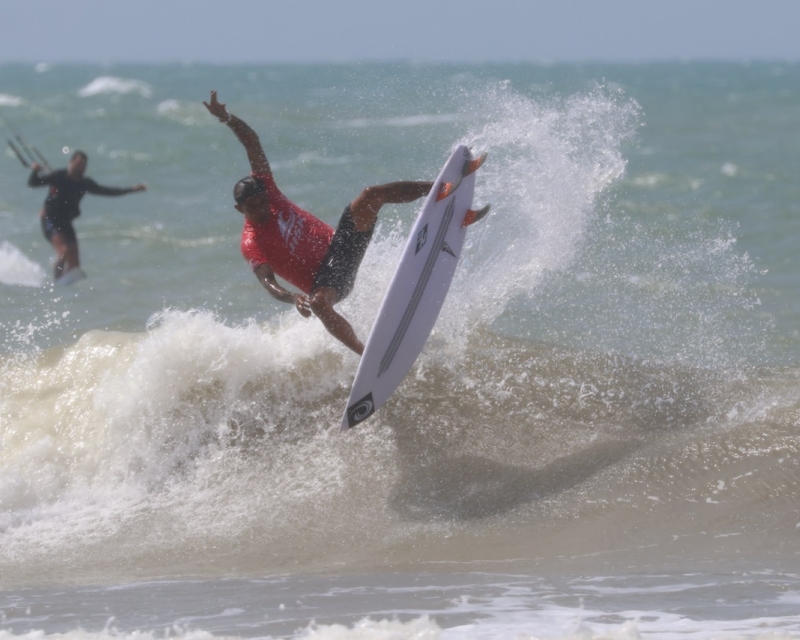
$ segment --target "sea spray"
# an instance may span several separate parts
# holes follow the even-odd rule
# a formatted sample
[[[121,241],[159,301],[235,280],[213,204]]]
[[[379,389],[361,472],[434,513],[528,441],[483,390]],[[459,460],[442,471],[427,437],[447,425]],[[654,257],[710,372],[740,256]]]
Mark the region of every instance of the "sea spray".
[[[46,274],[40,265],[29,258],[10,242],[2,241],[0,245],[0,284],[33,287],[41,287],[46,279]]]
[[[488,152],[489,158],[477,175],[474,207],[490,203],[492,210],[488,218],[470,228],[452,288],[435,330],[432,346],[448,346],[448,358],[465,349],[465,339],[479,326],[489,326],[504,315],[518,298],[534,299],[546,273],[564,271],[575,259],[584,244],[589,223],[597,217],[601,199],[612,184],[624,174],[626,163],[622,148],[634,138],[641,118],[637,103],[620,92],[599,88],[564,99],[526,97],[516,92],[507,82],[470,90],[464,116],[472,128],[464,139],[476,152]]]
[[[470,229],[454,282],[427,353],[428,357],[446,346],[447,359],[464,352],[465,340],[476,326],[493,326],[502,332],[586,348],[713,368],[734,368],[761,360],[772,325],[771,319],[758,311],[761,302],[751,288],[759,274],[748,254],[737,250],[734,226],[722,219],[687,218],[685,210],[662,218],[630,213],[631,182],[625,180],[625,150],[632,148],[645,118],[636,102],[619,90],[601,86],[564,98],[522,96],[502,82],[469,101],[474,130],[465,138],[473,148],[490,154],[476,181],[475,207],[491,202],[490,217]]]
[[[761,361],[765,354],[765,345],[773,326],[772,319],[760,311],[760,302],[752,287],[759,274],[750,257],[739,251],[731,224],[721,220],[669,227],[636,218],[617,210],[593,222],[583,253],[561,276],[546,278],[537,297],[523,308],[537,318],[538,324],[524,323],[532,337],[591,349],[624,353],[641,359],[675,363],[718,370],[743,371]]]

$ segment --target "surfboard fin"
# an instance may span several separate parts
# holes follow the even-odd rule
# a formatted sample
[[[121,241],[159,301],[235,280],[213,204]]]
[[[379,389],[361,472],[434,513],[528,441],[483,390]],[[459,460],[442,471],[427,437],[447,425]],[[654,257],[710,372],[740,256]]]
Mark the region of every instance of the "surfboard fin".
[[[461,181],[461,176],[456,181],[452,182],[442,183],[440,187],[439,192],[436,197],[436,201],[438,202],[444,199],[450,195],[456,190],[459,185]]]
[[[489,154],[485,152],[477,158],[473,160],[469,160],[464,163],[462,170],[462,177],[465,177],[473,173],[479,169],[485,161],[488,155]]]
[[[466,214],[463,222],[461,227],[466,227],[473,224],[478,221],[485,217],[488,213],[490,209],[490,205],[487,205],[482,208],[478,210],[468,210]]]
[[[443,200],[454,192],[458,187],[462,179],[470,175],[479,169],[482,165],[487,157],[488,153],[484,153],[475,159],[465,161],[462,170],[462,175],[456,180],[452,182],[442,183],[440,187],[439,192],[436,197],[436,202]]]

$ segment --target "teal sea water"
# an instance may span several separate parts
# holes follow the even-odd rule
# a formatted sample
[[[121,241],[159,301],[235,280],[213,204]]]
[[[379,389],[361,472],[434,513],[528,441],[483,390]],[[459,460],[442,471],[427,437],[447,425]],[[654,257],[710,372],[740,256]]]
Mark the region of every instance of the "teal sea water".
[[[0,65],[0,123],[4,139],[19,133],[59,167],[76,148],[89,153],[88,176],[111,187],[146,182],[148,191],[119,198],[85,197],[76,225],[86,279],[68,288],[51,285],[51,249],[40,233],[37,215],[46,193],[26,187],[27,173],[8,147],[0,157],[0,631],[2,637],[68,637],[561,638],[800,638],[800,387],[800,180],[800,64],[775,62],[617,65],[432,65],[116,66]],[[399,179],[431,180],[458,142],[490,154],[477,179],[475,204],[492,203],[492,213],[470,231],[450,295],[427,348],[393,400],[366,424],[344,435],[336,431],[358,360],[314,322],[264,293],[238,251],[241,217],[232,207],[231,186],[249,170],[242,147],[201,105],[211,89],[259,133],[280,186],[291,199],[332,224],[362,187]],[[340,309],[366,337],[417,209],[412,205],[385,207],[352,295]]]

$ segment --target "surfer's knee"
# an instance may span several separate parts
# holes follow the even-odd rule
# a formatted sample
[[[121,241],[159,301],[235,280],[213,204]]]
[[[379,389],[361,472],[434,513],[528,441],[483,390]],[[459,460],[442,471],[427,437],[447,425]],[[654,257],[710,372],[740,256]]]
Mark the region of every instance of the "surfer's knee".
[[[363,203],[375,203],[383,200],[383,187],[378,185],[370,186],[365,188],[359,193],[354,202]]]
[[[323,298],[317,296],[313,296],[309,298],[309,305],[314,315],[319,316],[325,315],[327,311],[331,308],[331,305]]]
[[[362,190],[350,204],[350,212],[357,230],[362,232],[371,228],[375,222],[379,211],[386,202],[385,191],[382,186],[371,186]]]
[[[67,255],[70,249],[70,243],[66,240],[62,234],[58,233],[54,233],[50,238],[50,242],[53,247],[58,254],[63,257],[63,256]]]
[[[322,287],[313,292],[309,297],[309,305],[315,316],[322,317],[329,315],[336,301],[336,295],[334,289],[326,287]]]

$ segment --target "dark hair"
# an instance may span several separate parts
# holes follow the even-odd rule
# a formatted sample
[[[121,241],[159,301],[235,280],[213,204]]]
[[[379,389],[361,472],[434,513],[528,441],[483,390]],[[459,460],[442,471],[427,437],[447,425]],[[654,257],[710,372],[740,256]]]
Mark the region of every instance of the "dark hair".
[[[253,196],[266,190],[266,186],[262,179],[253,176],[249,176],[238,181],[234,187],[233,193],[235,201],[238,205],[242,205],[248,199]]]
[[[78,157],[82,157],[84,160],[88,161],[88,156],[84,151],[80,150],[75,150],[71,157],[73,159],[74,159]]]

